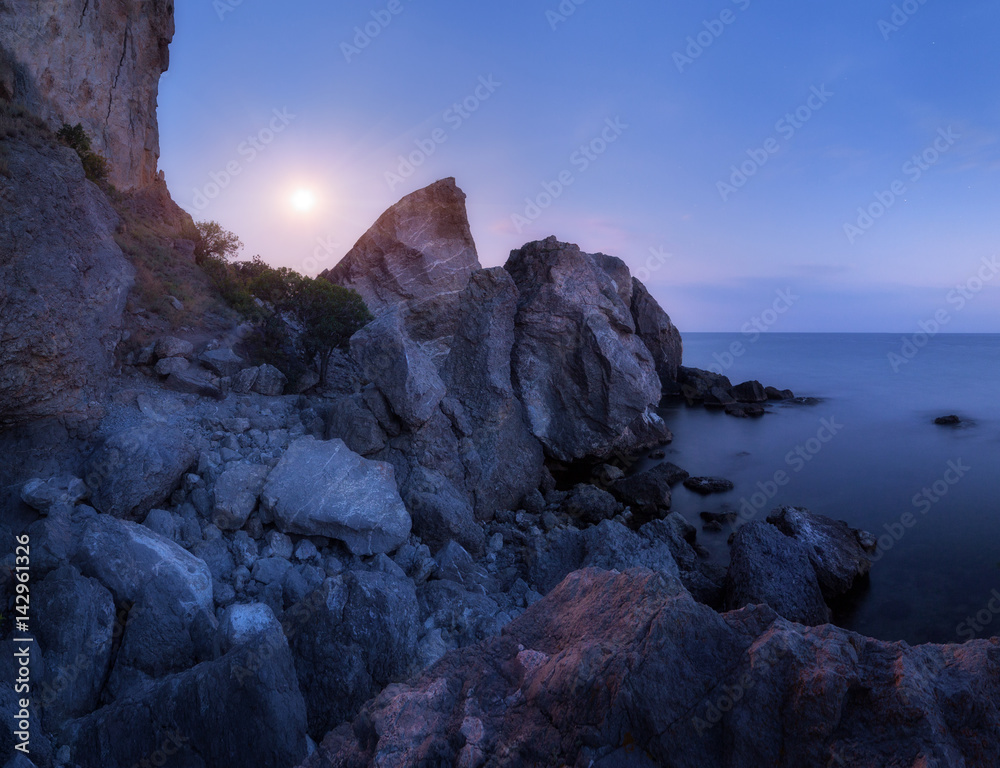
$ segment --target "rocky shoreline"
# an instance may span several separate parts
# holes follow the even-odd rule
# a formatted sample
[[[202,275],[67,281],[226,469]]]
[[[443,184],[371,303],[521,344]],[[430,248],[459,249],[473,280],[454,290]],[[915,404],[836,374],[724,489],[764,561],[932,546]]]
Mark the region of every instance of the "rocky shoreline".
[[[733,488],[724,478],[696,477],[667,461],[636,473],[635,461],[673,438],[654,410],[664,392],[744,417],[790,394],[682,367],[679,333],[620,261],[550,239],[515,251],[506,268],[480,269],[465,229],[434,220],[411,230],[435,233],[426,241],[389,242],[379,223],[359,244],[374,275],[393,267],[375,253],[416,251],[438,267],[449,252],[462,289],[435,295],[433,280],[418,271],[389,281],[408,290],[386,305],[337,360],[335,383],[324,393],[282,394],[287,383],[277,370],[249,366],[221,339],[202,348],[165,336],[127,361],[99,420],[46,475],[18,464],[19,509],[0,528],[6,542],[22,531],[31,539],[37,672],[45,695],[35,701],[35,766],[126,766],[170,748],[169,765],[351,766],[372,765],[824,765],[949,764],[947,755],[990,756],[997,740],[972,740],[959,721],[974,700],[984,728],[998,728],[986,682],[998,659],[996,641],[920,650],[868,640],[828,625],[829,605],[869,577],[873,537],[803,509],[784,507],[735,531],[728,570],[705,559],[692,524],[669,509],[675,485],[706,494]],[[448,179],[403,201],[407,214],[464,221],[464,195]],[[35,438],[20,437],[11,447],[28,456]],[[15,743],[12,731],[0,731],[5,750]]]
[[[359,293],[375,317],[331,357],[328,383],[251,360],[239,324],[220,315],[173,323],[141,300],[142,261],[127,249],[122,209],[168,233],[155,257],[197,276],[188,218],[172,202],[156,169],[155,89],[173,29],[173,4],[86,6],[75,30],[46,23],[59,8],[0,9],[0,104],[22,128],[3,138],[0,183],[0,457],[0,762],[7,768],[434,766],[838,766],[919,768],[1000,765],[1000,640],[917,647],[868,639],[830,625],[830,605],[871,579],[873,536],[799,507],[781,507],[740,527],[725,513],[703,517],[708,527],[733,530],[728,568],[709,561],[693,524],[671,508],[676,486],[706,495],[734,488],[726,478],[696,476],[664,459],[673,436],[656,409],[668,397],[742,418],[765,416],[774,402],[798,402],[792,392],[685,367],[680,331],[623,260],[550,238],[515,249],[502,267],[482,268],[467,217],[464,194],[450,177],[409,195],[387,211],[325,278]],[[41,89],[39,56],[3,36],[28,21],[44,32],[55,62],[92,58],[98,81],[120,60],[102,42],[130,28],[132,52],[119,84],[139,106],[125,123],[117,91],[107,118],[75,100],[87,79],[49,71]],[[23,117],[30,106],[45,115],[77,114],[101,135],[126,196],[88,182],[79,158]],[[176,313],[189,310],[175,296],[159,296]],[[27,589],[31,611],[16,613]]]

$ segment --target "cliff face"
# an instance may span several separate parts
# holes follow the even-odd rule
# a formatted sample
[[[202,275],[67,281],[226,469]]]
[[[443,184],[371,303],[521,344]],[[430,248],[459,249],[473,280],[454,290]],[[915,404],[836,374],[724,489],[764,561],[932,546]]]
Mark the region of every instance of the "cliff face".
[[[8,173],[0,176],[0,429],[54,416],[80,421],[100,415],[113,369],[113,352],[121,337],[122,314],[134,273],[113,238],[119,219],[97,186],[85,180],[83,169],[73,150],[63,147],[34,147],[23,141],[7,142],[5,157]]]
[[[156,113],[159,78],[168,66],[168,46],[174,33],[173,0],[0,0],[0,47],[6,48],[23,66],[31,82],[20,82],[15,97],[26,102],[55,129],[63,123],[83,123],[95,146],[111,163],[110,182],[125,191],[151,186],[157,176],[159,142]]]

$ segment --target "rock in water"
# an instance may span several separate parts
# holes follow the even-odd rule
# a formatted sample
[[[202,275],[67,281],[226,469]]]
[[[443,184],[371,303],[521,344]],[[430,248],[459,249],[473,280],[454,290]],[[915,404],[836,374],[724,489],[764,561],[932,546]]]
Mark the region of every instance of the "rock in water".
[[[319,535],[343,541],[354,554],[371,555],[395,550],[409,536],[411,525],[410,517],[399,495],[392,466],[383,462],[369,461],[353,452],[339,439],[323,442],[304,436],[293,443],[268,478],[261,497],[261,504],[274,518],[276,524],[283,532],[305,535]]]
[[[726,588],[725,603],[727,609],[736,609],[747,605],[766,604],[788,620],[809,625],[819,625],[829,621],[830,614],[808,556],[801,546],[768,523],[753,521],[740,528],[733,542]]]
[[[652,354],[664,390],[673,387],[676,383],[683,356],[683,345],[680,333],[667,314],[650,294],[645,286],[637,278],[633,278],[633,292],[631,304],[631,310],[637,333]]]
[[[94,149],[110,160],[109,182],[122,191],[148,187],[156,183],[159,140],[156,113],[159,78],[168,67],[168,46],[174,34],[173,3],[160,0],[113,0],[109,2],[74,4],[64,0],[5,4],[0,5],[0,47],[8,49],[23,66],[32,83],[32,107],[56,130],[64,123],[81,123],[92,140]],[[49,221],[62,219],[49,215]]]
[[[446,178],[409,195],[387,210],[336,266],[321,275],[333,282],[358,292],[372,313],[377,315],[406,303],[412,324],[414,337],[422,341],[450,336],[454,328],[453,306],[455,297],[465,288],[472,273],[480,268],[476,247],[469,226],[465,203],[466,196],[458,187],[454,178]]]
[[[735,488],[734,483],[724,478],[708,477],[688,477],[683,482],[684,486],[688,489],[701,495],[707,495],[730,492]]]
[[[55,416],[81,420],[101,416],[114,363],[114,350],[122,336],[122,315],[134,274],[113,237],[120,220],[98,188],[86,180],[78,157],[68,148],[32,147],[20,140],[5,139],[5,160],[10,172],[0,175],[0,428]]]
[[[872,562],[869,552],[860,542],[872,540],[871,535],[852,529],[844,522],[836,521],[821,515],[815,514],[806,509],[785,506],[775,510],[768,516],[767,521],[798,543],[807,554],[814,568],[821,588],[827,600],[832,600],[847,592],[871,570]]]
[[[660,402],[661,386],[653,356],[637,334],[631,309],[633,285],[628,269],[621,260],[601,254],[585,254],[575,245],[560,243],[553,237],[512,252],[505,266],[520,291],[513,356],[514,386],[525,408],[529,425],[553,458],[566,462],[590,456],[601,457],[623,447],[615,443],[630,426]]]

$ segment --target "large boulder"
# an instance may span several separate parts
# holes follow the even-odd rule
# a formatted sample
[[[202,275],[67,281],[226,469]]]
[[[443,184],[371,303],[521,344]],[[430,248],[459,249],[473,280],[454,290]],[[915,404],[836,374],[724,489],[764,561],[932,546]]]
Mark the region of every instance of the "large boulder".
[[[391,309],[356,333],[351,340],[351,352],[364,374],[378,389],[396,416],[410,429],[420,427],[435,414],[446,390],[434,362],[408,334],[399,309]]]
[[[97,581],[83,576],[71,566],[65,566],[49,574],[33,588],[34,623],[44,658],[44,676],[38,688],[47,720],[50,725],[89,713],[95,709],[111,663],[116,611],[112,594]]]
[[[144,764],[174,767],[251,766],[262,768],[286,768],[303,760],[307,754],[306,713],[289,647],[281,633],[262,633],[218,659],[156,681],[150,681],[130,692],[129,696],[63,727],[59,741],[70,748],[72,763],[83,768],[125,768]]]
[[[120,518],[143,519],[151,509],[160,505],[178,485],[183,475],[195,462],[197,455],[195,448],[179,429],[151,422],[112,435],[90,457],[85,468],[85,480],[92,491],[91,504],[100,511]]]
[[[785,621],[767,607],[755,606],[723,615],[697,603],[660,574],[638,569],[620,573],[577,571],[505,629],[503,635],[448,654],[415,680],[385,690],[352,721],[333,730],[303,766],[307,768],[440,765],[669,766],[684,768],[839,766],[870,768],[1000,764],[1000,639],[977,641],[961,646],[910,646],[867,639],[832,626],[808,628]]]
[[[651,295],[645,285],[634,277],[631,310],[637,333],[651,353],[655,362],[656,370],[665,391],[675,386],[683,354],[683,345],[680,333],[667,314]]]
[[[363,394],[344,398],[333,406],[329,433],[340,435],[367,455],[394,464],[402,496],[413,518],[415,532],[431,545],[440,546],[453,538],[472,551],[481,551],[483,534],[476,521],[490,519],[498,509],[512,508],[540,482],[544,456],[540,443],[531,433],[513,387],[510,364],[518,293],[509,275],[500,268],[476,272],[460,294],[451,297],[457,323],[446,358],[436,361],[426,345],[414,339],[400,308],[391,309],[354,336],[351,344],[353,356],[372,384]]]
[[[678,589],[681,589],[681,576],[667,536],[662,528],[645,528],[638,533],[616,522],[607,520],[598,525],[584,530],[569,528],[556,530],[544,537],[536,537],[530,541],[527,550],[527,564],[531,583],[543,594],[550,591],[572,572],[586,567],[610,570],[625,570],[631,567],[644,567],[661,574]]]
[[[471,445],[462,455],[467,471],[467,487],[479,519],[489,519],[499,509],[511,509],[540,482],[544,458],[542,447],[527,425],[524,410],[514,391],[511,368],[511,355],[514,344],[518,294],[512,278],[501,267],[476,272],[459,298],[458,323],[443,375],[447,388],[446,408],[456,430]]]
[[[206,563],[173,542],[141,525],[101,515],[94,515],[80,522],[82,533],[70,560],[84,575],[95,579],[111,592],[116,602],[127,611],[128,618],[109,684],[112,693],[118,695],[139,681],[174,673],[212,656],[216,624],[211,573]]]
[[[294,623],[290,632],[296,669],[307,707],[310,734],[320,739],[328,730],[356,714],[363,703],[387,685],[405,679],[415,667],[419,609],[413,583],[407,579],[380,572],[349,572],[342,577],[327,579],[319,589],[307,598],[302,623]]]
[[[268,466],[242,462],[226,468],[215,483],[212,521],[219,529],[235,531],[241,529],[255,508],[260,494],[270,472]]]
[[[727,577],[725,600],[725,609],[736,609],[747,605],[766,604],[788,620],[810,625],[826,624],[831,617],[807,553],[795,541],[785,536],[776,528],[768,523],[753,521],[738,529],[731,550],[731,560]]]
[[[55,415],[77,422],[101,417],[114,365],[114,351],[122,336],[122,314],[135,274],[113,238],[119,219],[100,190],[87,180],[76,153],[65,147],[32,146],[19,139],[4,139],[6,172],[0,175],[0,429]]]
[[[637,334],[631,310],[633,283],[626,265],[618,259],[601,254],[585,254],[575,245],[560,243],[553,237],[512,252],[505,266],[518,287],[519,299],[513,354],[514,387],[525,408],[530,427],[552,457],[562,461],[605,456],[624,446],[616,443],[628,427],[660,402],[661,387],[653,356]]]
[[[375,316],[406,302],[433,303],[442,296],[456,295],[465,288],[471,274],[480,267],[466,212],[465,195],[457,186],[454,178],[446,178],[405,197],[384,213],[336,266],[321,275],[333,282],[358,292]]]
[[[820,586],[826,599],[832,600],[846,593],[867,576],[872,566],[871,550],[862,545],[862,540],[873,541],[871,535],[850,528],[846,522],[834,520],[802,508],[784,506],[774,510],[766,520],[793,540],[805,551],[815,571]]]
[[[410,534],[411,520],[397,489],[393,467],[386,463],[367,460],[350,450],[342,440],[319,441],[311,437],[303,437],[293,442],[268,478],[261,496],[262,505],[282,532],[306,535],[319,535],[343,541],[352,552],[363,556],[392,551],[405,541]]]

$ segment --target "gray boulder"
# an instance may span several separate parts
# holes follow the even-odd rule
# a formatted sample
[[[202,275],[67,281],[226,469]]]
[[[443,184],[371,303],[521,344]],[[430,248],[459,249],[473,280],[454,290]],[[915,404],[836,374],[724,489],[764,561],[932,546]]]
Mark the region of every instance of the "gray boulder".
[[[466,196],[457,186],[454,178],[446,178],[409,195],[385,212],[353,248],[334,268],[323,273],[323,277],[358,292],[372,313],[377,316],[405,302],[432,302],[443,295],[456,294],[463,290],[470,275],[480,267],[465,208]]]
[[[677,378],[683,355],[683,345],[680,333],[667,314],[650,294],[647,288],[637,278],[633,278],[633,288],[631,306],[631,311],[637,334],[652,354],[658,375],[664,390],[672,388],[676,385]]]
[[[407,333],[401,310],[388,310],[379,318],[356,333],[351,340],[351,352],[364,374],[379,390],[396,416],[411,429],[420,427],[435,414],[446,390],[433,361]]]
[[[733,387],[732,394],[739,403],[750,404],[758,404],[767,402],[769,398],[762,384],[757,381],[747,381]]]
[[[163,384],[170,390],[184,394],[191,394],[218,400],[224,399],[224,395],[218,385],[205,372],[192,368],[185,370],[175,370],[168,375]]]
[[[596,525],[605,520],[609,520],[622,512],[622,506],[610,493],[590,484],[577,484],[567,495],[560,505],[560,511],[577,521],[590,525]]]
[[[263,640],[280,644],[284,637],[283,629],[270,607],[261,603],[237,604],[227,608],[220,622],[220,635],[223,640],[223,647],[226,652],[239,646],[259,643]]]
[[[174,337],[164,337],[156,341],[155,348],[155,353],[156,357],[161,359],[179,357],[187,357],[193,354],[194,347],[191,342]]]
[[[871,554],[873,550],[862,545],[862,541],[871,541],[871,535],[850,528],[845,522],[837,521],[811,512],[807,509],[784,506],[774,510],[766,520],[796,542],[807,555],[814,569],[825,598],[832,600],[848,592],[869,573],[872,565]]]
[[[324,443],[311,437],[303,437],[293,442],[268,478],[261,497],[262,505],[283,532],[305,535],[320,535],[342,540],[354,554],[369,555],[395,550],[409,535],[412,521],[397,491],[393,466],[368,460],[351,451],[339,438]]]
[[[180,374],[186,372],[191,367],[191,363],[186,358],[180,357],[169,357],[161,359],[156,363],[155,368],[156,374],[163,377],[167,377],[173,374]]]
[[[721,398],[731,402],[736,402],[729,393],[733,386],[728,377],[708,371],[681,366],[678,370],[678,382],[681,394],[690,403],[697,403],[709,401],[718,402]]]
[[[96,708],[110,666],[115,629],[115,605],[111,593],[95,580],[83,576],[69,565],[51,573],[33,587],[32,598],[34,625],[44,658],[44,676],[37,687],[40,694],[36,699],[44,710],[49,727],[66,719],[87,714]]]
[[[285,768],[300,763],[308,754],[305,708],[286,640],[272,633],[257,634],[254,642],[238,646],[220,658],[160,680],[146,682],[131,691],[128,696],[68,724],[60,732],[60,742],[69,746],[73,763],[83,768],[127,768],[145,760],[152,764],[183,768],[190,766],[258,766],[262,768]]]
[[[527,562],[530,581],[543,595],[548,592],[574,571],[590,567],[608,570],[623,570],[632,567],[645,567],[660,573],[679,589],[682,589],[681,576],[670,545],[662,530],[651,529],[639,533],[629,529],[617,522],[608,520],[582,531],[571,528],[554,531],[543,537],[536,537],[529,541],[527,551]]]
[[[622,478],[610,484],[610,490],[622,503],[631,507],[634,512],[647,517],[659,516],[666,510],[670,509],[672,501],[672,487],[688,478],[690,474],[669,462],[658,465],[649,470]]]
[[[91,504],[100,511],[121,518],[142,519],[152,508],[161,504],[177,486],[185,473],[194,463],[197,457],[196,449],[179,429],[150,422],[112,435],[91,456],[85,466],[85,479],[92,492]]]
[[[735,486],[733,482],[724,478],[710,477],[689,477],[683,481],[684,487],[700,495],[709,495],[729,492],[733,490]]]
[[[135,272],[114,240],[119,218],[101,191],[86,179],[77,155],[68,147],[32,146],[20,138],[4,138],[6,173],[0,175],[0,428],[52,417],[63,417],[72,421],[85,421],[101,417],[114,367],[114,351],[122,336],[123,312]]]
[[[235,531],[243,527],[256,505],[270,471],[267,466],[247,463],[239,463],[226,468],[215,483],[212,522],[221,530]]]
[[[268,364],[263,364],[257,370],[257,375],[252,385],[252,391],[263,396],[281,396],[287,384],[287,377],[278,369]]]
[[[55,505],[67,505],[72,506],[89,496],[90,492],[85,483],[78,478],[70,475],[48,478],[47,480],[33,479],[24,484],[21,489],[21,499],[32,508],[44,514]]]
[[[206,563],[174,543],[140,525],[102,515],[96,515],[82,520],[82,534],[70,561],[86,575],[97,580],[113,594],[117,603],[128,608],[128,618],[110,683],[111,691],[116,695],[145,677],[158,677],[184,669],[212,654],[212,642],[216,625],[214,610],[212,575]]]
[[[259,375],[259,367],[250,367],[243,369],[234,375],[231,385],[231,389],[234,393],[241,394],[250,394],[253,390],[253,388]]]
[[[585,254],[577,247],[550,238],[513,251],[505,266],[520,291],[513,354],[513,376],[517,393],[525,409],[530,427],[551,457],[567,462],[589,456],[604,457],[621,446],[618,440],[627,428],[660,402],[661,386],[653,357],[636,332],[631,310],[632,280],[625,263],[611,256]]]
[[[224,377],[236,376],[245,367],[245,363],[231,348],[221,348],[204,352],[198,357],[201,363],[219,376]]]
[[[788,620],[808,625],[826,624],[830,618],[830,612],[824,600],[815,572],[805,551],[793,540],[785,536],[776,528],[768,523],[753,521],[740,528],[733,541],[725,594],[725,606],[728,611],[748,605],[766,604]]]
[[[328,579],[308,598],[301,623],[294,623],[290,630],[296,669],[308,710],[309,731],[316,738],[355,714],[364,702],[388,684],[406,679],[415,666],[419,610],[413,582],[380,572],[348,572],[342,577]]]
[[[388,438],[376,417],[365,404],[362,394],[358,393],[338,399],[333,403],[326,425],[326,439],[341,438],[351,450],[363,456],[370,456],[385,448]]]
[[[512,380],[511,355],[514,346],[518,293],[512,278],[501,268],[476,271],[459,297],[458,322],[443,375],[449,399],[443,403],[455,429],[469,446],[462,456],[466,471],[466,489],[471,495],[477,519],[490,519],[497,509],[514,508],[524,495],[537,488],[541,478],[544,456],[541,444],[530,432],[521,403],[516,397]]]

